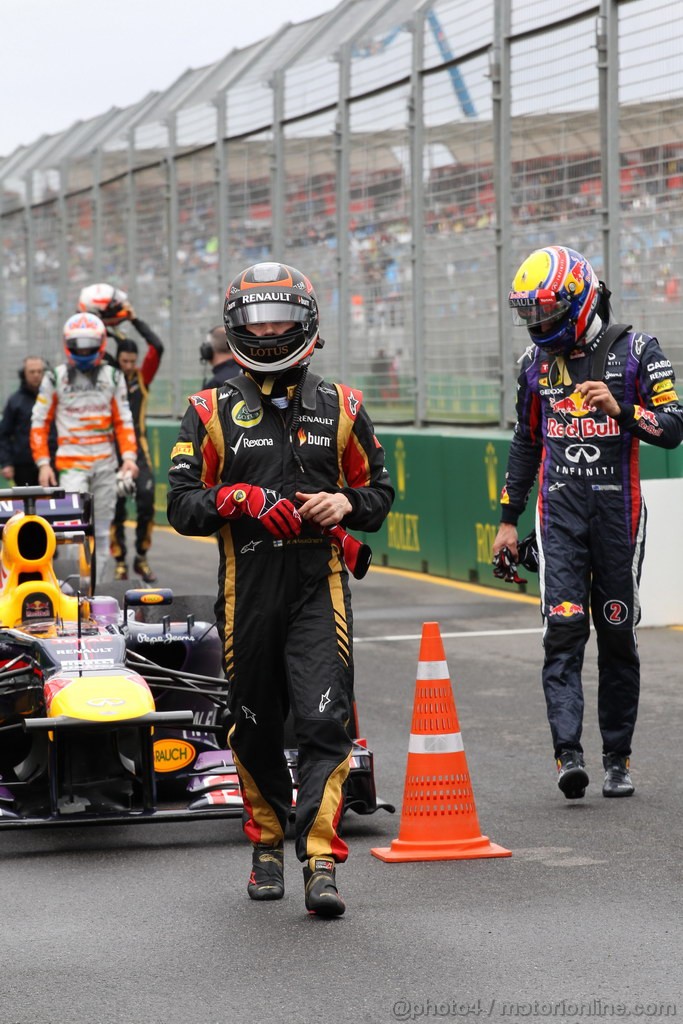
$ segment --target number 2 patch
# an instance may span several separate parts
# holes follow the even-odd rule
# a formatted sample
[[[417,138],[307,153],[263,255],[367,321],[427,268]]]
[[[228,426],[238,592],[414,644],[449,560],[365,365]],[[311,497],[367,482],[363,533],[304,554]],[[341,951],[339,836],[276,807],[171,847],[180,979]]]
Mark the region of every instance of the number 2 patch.
[[[624,602],[615,599],[606,602],[603,607],[603,613],[607,622],[614,624],[620,624],[626,621],[628,617],[628,608]]]

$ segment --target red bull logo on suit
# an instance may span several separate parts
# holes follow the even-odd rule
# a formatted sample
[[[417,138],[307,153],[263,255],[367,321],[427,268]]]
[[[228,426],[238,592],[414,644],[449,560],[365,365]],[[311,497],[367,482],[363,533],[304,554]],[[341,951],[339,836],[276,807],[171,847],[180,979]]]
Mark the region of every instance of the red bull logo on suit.
[[[559,604],[552,607],[548,610],[548,617],[560,616],[565,617],[571,617],[575,615],[580,615],[584,614],[584,610],[583,605],[568,601],[565,600]]]
[[[574,420],[567,423],[549,416],[547,423],[547,434],[549,438],[560,438],[564,437],[582,439],[617,436],[622,432],[618,423],[610,417],[600,421],[590,417]]]

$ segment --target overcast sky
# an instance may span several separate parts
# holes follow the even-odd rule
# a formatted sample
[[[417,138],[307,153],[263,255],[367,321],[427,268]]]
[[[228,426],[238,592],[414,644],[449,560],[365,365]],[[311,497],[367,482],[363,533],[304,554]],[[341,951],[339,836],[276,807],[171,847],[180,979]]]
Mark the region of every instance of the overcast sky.
[[[74,123],[105,112],[113,106],[125,107],[144,97],[150,90],[164,90],[189,67],[201,67],[220,59],[232,49],[265,38],[286,22],[299,23],[335,8],[337,0],[161,0],[0,0],[0,156],[9,154],[19,145],[31,143],[41,135],[59,132]]]

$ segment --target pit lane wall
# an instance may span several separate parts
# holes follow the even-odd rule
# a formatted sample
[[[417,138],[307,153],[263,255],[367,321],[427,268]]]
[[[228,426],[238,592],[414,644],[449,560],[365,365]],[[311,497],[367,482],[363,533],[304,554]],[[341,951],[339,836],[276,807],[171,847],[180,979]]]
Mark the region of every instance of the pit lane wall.
[[[367,535],[375,564],[421,572],[510,591],[513,586],[494,579],[491,569],[491,547],[499,524],[498,506],[512,431],[444,428],[382,427],[376,430],[386,452],[388,469],[396,490],[396,499],[385,525],[377,534]],[[683,446],[671,452],[640,444],[643,489],[649,512],[647,550],[641,588],[642,626],[683,624],[683,546],[680,542],[679,522],[683,503]],[[177,437],[178,422],[157,420],[148,423],[150,444],[156,475],[155,503],[158,523],[165,523],[168,457]],[[521,536],[533,529],[533,495],[518,528]],[[532,573],[523,591],[538,596],[538,578]]]

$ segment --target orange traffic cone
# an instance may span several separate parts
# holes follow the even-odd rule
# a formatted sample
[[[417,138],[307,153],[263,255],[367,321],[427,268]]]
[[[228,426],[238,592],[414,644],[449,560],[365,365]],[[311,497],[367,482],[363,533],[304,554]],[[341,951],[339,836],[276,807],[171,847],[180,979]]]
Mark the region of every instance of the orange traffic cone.
[[[481,834],[443,645],[438,623],[424,623],[422,633],[401,819],[398,838],[393,840],[390,847],[372,849],[372,854],[384,862],[398,862],[503,857],[511,856],[511,852],[491,842]]]

